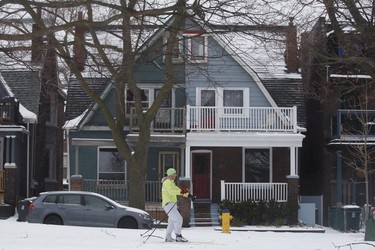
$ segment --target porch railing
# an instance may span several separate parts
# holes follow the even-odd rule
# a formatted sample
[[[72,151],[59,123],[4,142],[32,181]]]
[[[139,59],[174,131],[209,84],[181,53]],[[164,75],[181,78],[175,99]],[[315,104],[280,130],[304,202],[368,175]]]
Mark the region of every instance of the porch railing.
[[[260,107],[209,107],[187,106],[187,129],[194,131],[214,130],[223,131],[250,131],[289,132],[297,132],[297,112],[296,107],[286,108]]]
[[[236,202],[239,201],[253,200],[257,201],[261,200],[265,201],[269,201],[273,200],[279,202],[287,202],[288,188],[287,183],[240,183],[226,182],[222,180],[221,183],[221,200],[227,200]],[[83,182],[83,190],[99,193],[117,201],[128,201],[128,181],[110,180],[93,180],[85,179]],[[145,200],[147,202],[161,202],[161,181],[146,181]]]
[[[85,179],[83,182],[83,190],[86,191],[95,192],[103,195],[116,201],[128,201],[128,181],[120,180],[101,180]],[[161,181],[146,181],[145,202],[161,202]]]
[[[258,201],[262,200],[265,201],[269,201],[273,200],[279,202],[286,202],[288,197],[288,188],[287,183],[241,183],[225,182],[223,179],[221,182],[221,200],[228,200],[233,202],[237,202],[251,200]]]
[[[4,175],[4,171],[2,170],[0,170],[0,192],[5,192]]]

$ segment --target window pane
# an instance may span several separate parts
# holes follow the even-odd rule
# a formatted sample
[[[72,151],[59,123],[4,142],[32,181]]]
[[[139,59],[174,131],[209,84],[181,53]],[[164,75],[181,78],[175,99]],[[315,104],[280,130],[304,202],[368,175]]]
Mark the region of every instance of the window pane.
[[[134,95],[131,90],[128,89],[126,93],[126,113],[130,115],[131,109],[135,107],[135,100]],[[141,100],[143,109],[144,108],[148,108],[149,106],[149,90],[147,89],[142,89],[141,92],[141,96],[142,100]]]
[[[269,149],[245,149],[245,182],[269,182],[270,180],[270,156]]]
[[[101,148],[99,151],[99,179],[120,180],[124,180],[125,170],[125,161],[121,159],[120,155],[115,148]]]
[[[201,90],[201,106],[216,106],[215,99],[215,90]]]
[[[205,46],[204,41],[205,43],[205,38],[203,37],[195,37],[191,38],[191,55],[193,59],[199,60],[203,60],[205,58],[205,54],[204,48]]]
[[[243,91],[241,90],[224,90],[223,94],[224,96],[223,105],[226,107],[243,107]]]
[[[106,204],[108,204],[107,202],[97,197],[89,196],[85,196],[85,205],[88,206],[94,207],[97,208],[102,208],[104,209]]]
[[[67,204],[74,205],[80,205],[81,203],[81,196],[79,195],[64,195],[63,198],[63,203],[69,205]],[[59,199],[59,203],[61,203],[60,201]]]

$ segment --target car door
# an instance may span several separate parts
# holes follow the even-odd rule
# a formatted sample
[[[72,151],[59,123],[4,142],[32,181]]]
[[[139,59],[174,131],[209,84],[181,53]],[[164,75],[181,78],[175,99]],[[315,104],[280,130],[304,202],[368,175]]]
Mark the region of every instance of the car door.
[[[77,194],[65,194],[59,196],[57,203],[58,210],[60,215],[63,220],[64,225],[74,225],[81,226],[83,225],[84,213],[84,207],[82,204],[82,199],[81,195]]]
[[[99,197],[92,195],[84,195],[84,202],[85,206],[84,213],[84,222],[85,226],[111,227],[117,227],[116,222],[116,208],[109,203],[105,200]]]

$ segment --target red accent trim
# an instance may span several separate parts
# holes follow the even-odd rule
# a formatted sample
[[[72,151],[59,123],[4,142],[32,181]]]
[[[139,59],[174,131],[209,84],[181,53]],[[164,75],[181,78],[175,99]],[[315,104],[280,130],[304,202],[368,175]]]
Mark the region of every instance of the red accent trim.
[[[205,30],[185,30],[184,29],[183,34],[192,34],[201,35],[207,33]]]

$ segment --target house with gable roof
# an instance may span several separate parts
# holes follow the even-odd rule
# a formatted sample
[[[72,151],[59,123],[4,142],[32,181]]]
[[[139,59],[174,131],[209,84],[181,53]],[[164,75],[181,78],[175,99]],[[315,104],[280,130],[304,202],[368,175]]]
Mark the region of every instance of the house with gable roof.
[[[55,50],[49,46],[46,39],[41,38],[30,41],[25,41],[25,47],[18,52],[23,55],[22,60],[17,60],[16,57],[10,58],[6,55],[7,47],[2,47],[0,73],[0,192],[1,204],[9,204],[13,213],[19,200],[36,195],[43,191],[56,190],[62,190],[63,152],[64,143],[62,126],[64,121],[64,110],[65,94],[59,87],[59,80],[57,74],[57,59]],[[30,25],[30,30],[34,30],[38,27]]]
[[[341,22],[345,37],[350,38],[351,44],[346,44],[334,30],[329,20],[321,17],[310,31],[304,35],[301,46],[303,58],[301,58],[303,68],[302,72],[304,88],[310,91],[306,101],[307,117],[306,122],[307,130],[305,142],[306,156],[308,160],[301,171],[301,191],[303,195],[322,196],[324,204],[324,225],[330,226],[336,229],[345,230],[338,218],[347,205],[352,208],[356,205],[363,208],[365,204],[373,205],[375,195],[374,166],[374,151],[375,133],[374,128],[375,112],[374,89],[373,80],[360,63],[346,58],[373,58],[373,52],[366,40],[366,36],[357,31],[351,23]],[[352,224],[347,229],[358,230]],[[367,204],[366,194],[369,199]]]
[[[301,77],[298,72],[296,30],[294,25],[271,27],[263,30],[258,27],[228,27],[214,26],[209,28],[201,25],[196,17],[188,16],[181,29],[174,57],[176,80],[173,90],[164,102],[153,123],[149,153],[148,157],[146,198],[148,202],[160,202],[160,181],[169,167],[175,168],[180,179],[188,180],[192,191],[197,197],[198,202],[216,203],[222,200],[275,200],[280,202],[297,201],[299,180],[298,173],[300,159],[298,155],[304,138],[304,101],[301,86]],[[126,163],[121,160],[114,145],[110,131],[96,105],[92,103],[80,87],[76,79],[71,79],[69,84],[66,114],[66,130],[68,135],[70,175],[79,175],[83,177],[84,189],[103,193],[115,199],[127,199],[126,189],[123,193],[118,190],[126,187]],[[148,107],[161,87],[164,77],[158,68],[163,66],[163,50],[159,50],[156,54],[147,58],[140,58],[134,73],[144,96],[144,108]],[[126,90],[127,142],[131,145],[136,142],[139,132],[133,106],[132,91]],[[91,85],[111,108],[115,105],[112,97],[115,93],[110,78],[96,77],[87,78]],[[164,43],[167,35],[167,27],[160,27],[148,40],[146,46],[157,46]],[[255,33],[274,34],[278,39],[270,39],[266,43],[251,34]],[[109,188],[117,189],[110,194],[105,193]]]

